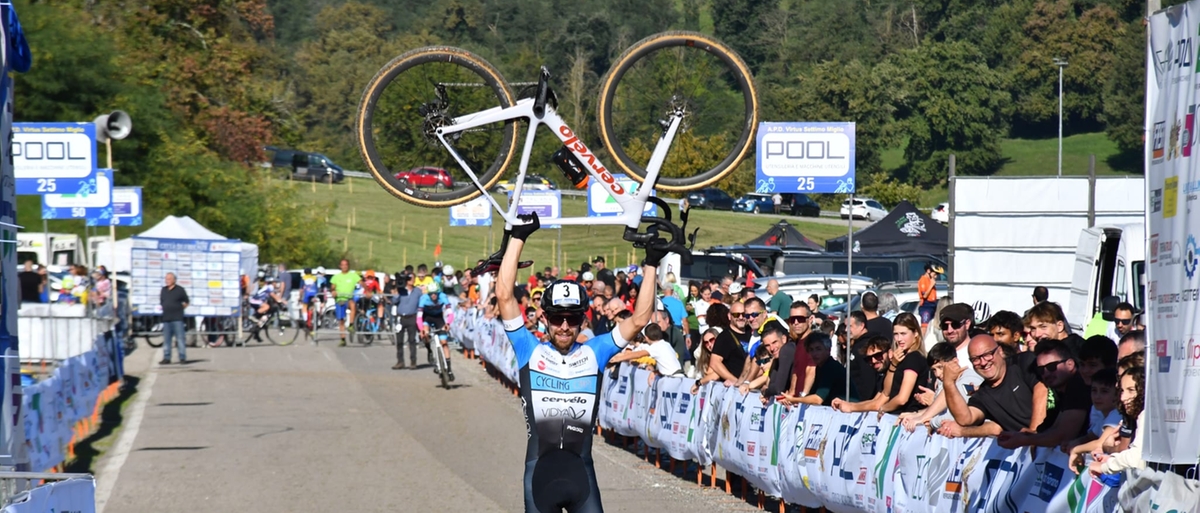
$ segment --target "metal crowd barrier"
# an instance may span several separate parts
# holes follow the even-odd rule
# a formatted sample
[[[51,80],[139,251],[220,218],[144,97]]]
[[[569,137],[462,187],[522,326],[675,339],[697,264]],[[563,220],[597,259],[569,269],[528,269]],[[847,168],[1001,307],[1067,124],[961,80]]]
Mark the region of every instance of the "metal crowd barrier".
[[[21,472],[9,470],[0,471],[0,508],[20,503],[27,498],[32,490],[48,482],[58,482],[77,479],[95,480],[91,474],[81,473],[55,473],[33,472]]]

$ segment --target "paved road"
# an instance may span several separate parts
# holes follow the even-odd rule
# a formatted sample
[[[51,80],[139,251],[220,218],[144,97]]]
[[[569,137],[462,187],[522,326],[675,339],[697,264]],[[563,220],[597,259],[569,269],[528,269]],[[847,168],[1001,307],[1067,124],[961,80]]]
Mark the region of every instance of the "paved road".
[[[526,431],[517,400],[475,364],[455,357],[459,388],[448,391],[436,387],[436,378],[427,370],[392,371],[394,347],[341,348],[300,344],[290,347],[191,349],[192,365],[157,366],[161,353],[144,347],[128,358],[128,371],[142,378],[115,446],[97,465],[99,510],[108,513],[178,511],[324,512],[333,511],[521,511],[521,476]],[[734,498],[660,471],[629,453],[597,440],[594,455],[607,512],[758,511]]]

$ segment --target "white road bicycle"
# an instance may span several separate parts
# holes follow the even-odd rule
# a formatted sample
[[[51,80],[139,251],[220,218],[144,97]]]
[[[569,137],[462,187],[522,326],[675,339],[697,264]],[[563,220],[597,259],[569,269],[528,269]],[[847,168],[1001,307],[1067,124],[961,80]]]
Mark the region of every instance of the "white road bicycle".
[[[541,217],[542,224],[577,225],[625,225],[624,238],[639,247],[660,243],[690,260],[683,242],[683,228],[672,223],[669,205],[649,193],[653,189],[678,193],[714,184],[736,168],[750,151],[758,121],[758,99],[750,71],[737,54],[709,35],[686,32],[667,32],[646,37],[619,56],[601,81],[596,113],[603,151],[619,165],[619,171],[610,170],[559,114],[557,96],[549,85],[549,73],[543,67],[536,84],[528,84],[518,99],[494,66],[468,51],[451,47],[426,47],[407,52],[385,65],[368,84],[358,107],[355,127],[361,153],[370,172],[387,191],[405,201],[425,207],[448,207],[484,195],[509,226],[523,224],[516,215],[539,124],[546,126],[560,141],[544,148],[555,155],[552,159],[578,188],[591,180],[598,181],[624,212],[611,217]],[[504,208],[488,193],[501,178],[515,156],[520,123],[529,123],[510,203]],[[613,176],[620,171],[644,185],[633,192]],[[659,206],[661,216],[642,216],[648,201]],[[576,117],[582,97],[571,90]],[[683,151],[667,152],[677,138]],[[637,232],[641,224],[650,224],[645,232]],[[686,209],[680,219],[686,226]]]

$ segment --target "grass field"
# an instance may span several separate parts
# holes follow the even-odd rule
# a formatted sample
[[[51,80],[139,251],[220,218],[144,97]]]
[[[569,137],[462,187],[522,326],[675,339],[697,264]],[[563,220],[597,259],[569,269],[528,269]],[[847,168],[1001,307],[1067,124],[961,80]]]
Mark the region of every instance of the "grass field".
[[[1001,142],[1001,150],[1004,163],[995,176],[1053,176],[1057,174],[1058,138],[1043,139],[1006,139]],[[1088,173],[1089,155],[1096,155],[1096,172],[1098,176],[1118,176],[1129,174],[1122,170],[1113,169],[1112,164],[1119,154],[1116,146],[1102,133],[1090,133],[1063,137],[1063,175],[1084,175]],[[929,189],[919,202],[921,207],[930,208],[948,199],[948,192],[945,186]],[[885,169],[893,170],[903,166],[903,147],[885,150],[881,155],[882,164]]]
[[[433,253],[440,240],[442,249],[440,260],[456,267],[474,263],[494,251],[502,235],[502,221],[491,227],[449,227],[449,209],[431,209],[414,206],[393,197],[371,180],[351,179],[347,183],[331,187],[318,185],[314,194],[308,184],[296,184],[303,198],[315,202],[335,202],[337,209],[324,228],[331,242],[338,250],[346,247],[357,267],[372,265],[392,271],[406,264],[432,263],[440,258]],[[537,269],[554,264],[554,253],[569,268],[577,268],[581,262],[603,253],[611,266],[641,262],[641,251],[633,252],[630,244],[621,239],[621,226],[598,225],[594,226],[570,226],[562,228],[560,245],[558,230],[543,229],[532,237],[524,255],[534,260]],[[690,229],[700,228],[696,246],[702,248],[718,245],[744,243],[759,235],[780,218],[773,216],[711,211],[693,211],[689,224]],[[790,222],[809,238],[819,242],[845,233],[845,226],[811,223],[789,218]],[[563,212],[567,217],[586,216],[586,203],[584,197],[563,197]],[[347,232],[347,220],[352,224]]]

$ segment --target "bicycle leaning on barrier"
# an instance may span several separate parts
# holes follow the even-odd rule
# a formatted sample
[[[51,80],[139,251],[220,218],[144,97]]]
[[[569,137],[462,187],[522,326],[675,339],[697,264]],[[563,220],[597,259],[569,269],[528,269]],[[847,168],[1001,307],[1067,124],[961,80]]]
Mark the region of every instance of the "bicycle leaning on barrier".
[[[525,511],[601,511],[601,505],[591,458],[589,431],[598,411],[599,373],[610,356],[648,322],[656,281],[652,276],[662,255],[676,252],[685,266],[691,262],[690,252],[683,242],[688,212],[681,211],[681,225],[673,224],[668,203],[649,195],[652,189],[680,192],[712,184],[733,170],[747,154],[757,126],[757,96],[748,68],[732,50],[709,36],[682,31],[651,35],[624,52],[601,81],[598,116],[602,145],[625,173],[645,185],[632,193],[557,114],[558,103],[543,67],[537,81],[516,100],[508,84],[490,63],[467,51],[449,47],[429,47],[411,51],[389,62],[368,84],[359,105],[355,126],[360,149],[369,170],[384,188],[402,200],[426,207],[448,207],[483,195],[507,223],[499,250],[475,269],[475,274],[501,271],[496,291],[510,341],[518,352],[523,408],[530,430],[525,479]],[[624,225],[623,238],[646,251],[646,277],[634,317],[622,322],[619,339],[608,334],[582,345],[575,342],[588,294],[577,282],[555,281],[543,297],[558,322],[553,344],[536,342],[525,328],[512,293],[517,268],[533,264],[519,260],[524,241],[539,225],[538,219],[549,225]],[[621,206],[622,213],[611,217],[553,217],[542,211],[518,217],[517,211],[538,126],[545,125],[564,144],[552,158],[575,187],[583,187],[592,179]],[[431,191],[423,190],[392,171],[431,166],[462,172],[451,186]],[[500,179],[516,152],[518,123],[530,125],[507,209],[486,192]],[[560,405],[535,412],[533,396],[581,405],[585,415],[562,417]],[[532,360],[543,373],[556,369],[563,377],[541,375],[560,388],[531,391]],[[668,152],[675,138],[703,148],[689,159]],[[656,204],[661,215],[644,215],[646,203]],[[649,157],[644,169],[633,159]],[[664,166],[672,171],[670,176],[659,175]]]

